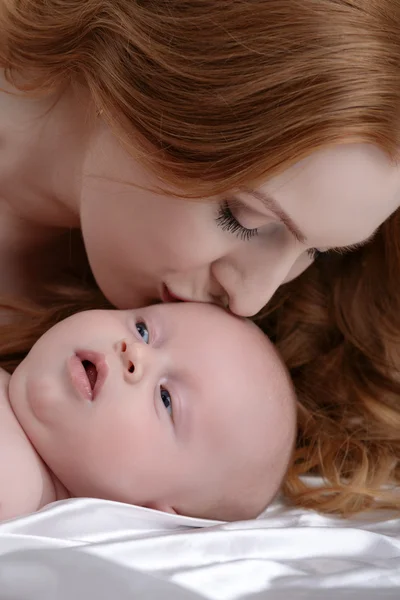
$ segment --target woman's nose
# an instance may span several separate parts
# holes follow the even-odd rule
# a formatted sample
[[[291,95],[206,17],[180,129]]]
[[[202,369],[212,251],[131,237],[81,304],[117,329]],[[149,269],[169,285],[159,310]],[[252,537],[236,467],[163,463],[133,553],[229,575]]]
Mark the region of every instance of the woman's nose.
[[[267,304],[283,281],[283,278],[282,281],[273,281],[269,280],[267,284],[261,287],[256,281],[252,280],[244,281],[241,286],[233,290],[231,294],[229,294],[229,307],[230,311],[239,316],[244,317],[252,317],[262,310]]]
[[[215,266],[214,275],[226,292],[229,298],[229,309],[238,316],[249,317],[253,316],[265,307],[275,292],[285,281],[299,258],[299,254],[287,253],[273,259],[267,255],[261,256],[252,261],[242,258],[229,262],[221,263]]]
[[[123,339],[119,344],[119,353],[121,358],[123,369],[123,375],[125,380],[131,383],[137,382],[141,380],[145,372],[146,366],[148,359],[147,355],[148,351],[148,347],[143,343],[134,341],[134,342]]]

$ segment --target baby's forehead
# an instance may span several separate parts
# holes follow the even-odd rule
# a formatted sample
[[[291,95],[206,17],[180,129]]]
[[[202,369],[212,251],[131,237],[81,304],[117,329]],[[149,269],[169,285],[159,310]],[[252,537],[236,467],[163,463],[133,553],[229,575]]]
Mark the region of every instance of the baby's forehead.
[[[283,366],[283,362],[276,349],[267,336],[250,320],[245,318],[228,315],[229,320],[223,330],[223,335],[226,335],[229,342],[226,355],[227,360],[235,360],[244,361],[249,369],[254,373],[258,372],[259,376],[266,376],[270,368],[274,366]],[[229,329],[231,335],[228,336]]]
[[[270,341],[257,326],[246,320],[213,309],[209,310],[208,328],[199,331],[201,335],[211,336],[211,342],[205,358],[201,360],[204,370],[199,373],[201,382],[193,403],[196,447],[202,449],[198,456],[207,456],[212,463],[211,469],[220,479],[225,472],[247,480],[249,473],[264,473],[271,461],[278,466],[282,440],[290,448],[290,435],[293,430],[294,412],[294,395],[289,376],[281,359]]]
[[[212,400],[219,404],[225,405],[229,400],[232,411],[235,404],[240,404],[236,407],[237,413],[242,409],[241,399],[247,398],[247,408],[254,404],[260,396],[267,398],[290,386],[289,379],[282,361],[273,345],[261,330],[251,321],[236,316],[214,305],[189,303],[160,308],[175,315],[174,322],[179,324],[179,333],[173,347],[178,350],[177,357],[184,364],[190,375],[200,382],[200,389],[206,403]]]
[[[277,351],[269,339],[254,323],[247,319],[233,315],[220,308],[208,305],[195,307],[195,313],[200,313],[202,318],[196,323],[196,340],[192,340],[193,344],[197,344],[197,350],[204,355],[204,366],[212,373],[217,366],[221,375],[225,374],[227,387],[234,381],[237,388],[249,390],[261,385],[264,392],[272,386],[280,378],[280,386],[289,381],[283,362]],[[195,347],[191,345],[195,353]]]
[[[210,370],[214,364],[219,364],[219,374],[218,381],[210,382],[211,393],[215,400],[223,405],[229,402],[230,406],[230,413],[229,418],[234,419],[236,415],[250,422],[262,414],[266,417],[271,411],[278,406],[280,397],[289,397],[292,393],[291,381],[283,362],[272,343],[253,323],[235,318],[233,322],[229,320],[232,336],[227,335],[227,329],[208,354],[207,360]]]
[[[223,331],[226,336],[232,335],[238,338],[243,338],[248,340],[252,338],[266,344],[270,343],[268,339],[256,324],[247,318],[238,316],[222,308],[215,305],[208,304],[190,303],[191,304],[179,305],[179,310],[187,312],[188,321],[193,320],[200,326],[205,328],[203,330],[205,335],[209,333],[210,329],[206,325],[215,327],[219,332]]]

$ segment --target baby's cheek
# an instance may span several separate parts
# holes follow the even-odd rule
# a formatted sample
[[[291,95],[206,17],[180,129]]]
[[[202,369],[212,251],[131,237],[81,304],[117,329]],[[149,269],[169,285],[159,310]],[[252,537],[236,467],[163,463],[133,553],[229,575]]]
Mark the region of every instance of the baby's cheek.
[[[139,410],[135,411],[135,398],[130,402],[126,399],[116,397],[107,402],[107,410],[97,412],[88,424],[88,440],[87,451],[93,460],[106,469],[121,473],[132,471],[136,463],[140,462],[146,454],[146,447],[151,446],[152,440],[151,432],[146,419],[141,415]]]
[[[26,399],[28,408],[31,412],[34,419],[47,428],[56,428],[58,423],[63,420],[62,413],[63,413],[62,406],[64,399],[55,389],[54,382],[50,377],[43,376],[43,377],[28,378],[26,385]]]

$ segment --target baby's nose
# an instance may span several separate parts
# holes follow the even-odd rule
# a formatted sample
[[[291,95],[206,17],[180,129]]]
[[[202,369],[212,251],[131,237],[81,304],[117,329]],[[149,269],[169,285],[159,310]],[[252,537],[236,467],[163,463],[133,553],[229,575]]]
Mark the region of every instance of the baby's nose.
[[[145,345],[138,342],[129,342],[126,340],[122,340],[120,344],[120,354],[122,361],[124,378],[130,382],[137,382],[142,378],[144,370],[144,361],[143,352]]]

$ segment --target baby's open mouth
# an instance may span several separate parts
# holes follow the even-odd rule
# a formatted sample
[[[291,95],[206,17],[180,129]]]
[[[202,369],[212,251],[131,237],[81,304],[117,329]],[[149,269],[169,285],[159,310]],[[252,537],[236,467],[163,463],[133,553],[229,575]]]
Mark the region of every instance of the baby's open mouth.
[[[90,401],[96,400],[108,375],[108,365],[104,354],[87,350],[79,350],[67,361],[72,383],[82,397]]]
[[[92,391],[94,390],[96,382],[97,382],[98,374],[96,366],[90,361],[88,360],[83,360],[82,363],[83,367],[85,371]]]

